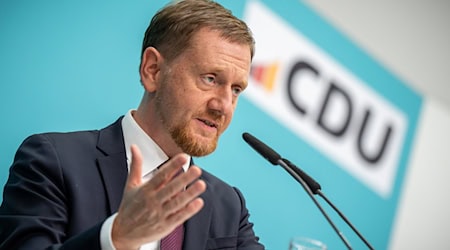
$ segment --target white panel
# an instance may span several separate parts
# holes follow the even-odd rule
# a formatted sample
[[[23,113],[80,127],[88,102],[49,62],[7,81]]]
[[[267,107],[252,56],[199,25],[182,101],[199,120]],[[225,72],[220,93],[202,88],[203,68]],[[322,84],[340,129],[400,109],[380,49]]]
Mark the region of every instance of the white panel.
[[[404,185],[402,197],[399,204],[398,214],[394,223],[394,227],[390,249],[450,249],[450,241],[449,237],[450,227],[450,197],[449,193],[450,187],[450,112],[437,103],[429,100],[424,100],[422,117],[418,127],[418,132],[412,153],[411,163],[408,169]]]
[[[261,52],[256,54],[253,62],[255,66],[276,64],[277,68],[272,89],[267,90],[261,83],[255,82],[249,85],[245,95],[261,108],[324,154],[332,159],[351,175],[366,185],[383,198],[389,198],[393,187],[408,124],[405,114],[381,95],[373,90],[364,82],[337,62],[298,31],[285,22],[269,9],[256,1],[250,2],[244,18],[252,30],[257,41],[256,50]],[[297,62],[304,62],[316,69],[319,73],[315,76],[306,70],[297,71],[291,82],[295,87],[290,93],[306,108],[307,114],[299,113],[287,96],[288,80],[290,72]],[[378,161],[364,159],[377,154],[381,149],[382,141],[388,128],[392,128],[392,132],[389,137],[386,149]],[[317,124],[322,116],[323,124],[327,124],[327,128],[344,127],[345,121],[349,121],[349,125],[342,135],[336,136]],[[323,100],[332,85],[339,89],[348,96],[348,105],[339,93],[335,91],[326,106]],[[363,118],[366,112],[370,112],[370,116],[363,130]],[[358,141],[360,137],[362,142],[361,150],[358,150]],[[319,114],[321,109],[325,111],[321,117]],[[364,131],[363,135],[359,136],[360,131]]]

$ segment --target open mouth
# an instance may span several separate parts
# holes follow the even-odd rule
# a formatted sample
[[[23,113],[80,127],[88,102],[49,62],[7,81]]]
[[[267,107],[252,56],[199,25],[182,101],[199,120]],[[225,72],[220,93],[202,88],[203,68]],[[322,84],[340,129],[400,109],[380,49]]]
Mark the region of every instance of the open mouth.
[[[217,128],[218,126],[217,124],[208,120],[198,118],[200,119],[197,120],[199,120],[205,124],[206,125],[213,128]]]

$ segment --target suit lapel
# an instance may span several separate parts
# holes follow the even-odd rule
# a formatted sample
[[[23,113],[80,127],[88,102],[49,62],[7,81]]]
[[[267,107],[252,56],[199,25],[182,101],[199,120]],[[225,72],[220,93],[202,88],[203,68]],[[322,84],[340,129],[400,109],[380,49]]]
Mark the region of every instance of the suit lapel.
[[[191,250],[206,249],[207,241],[209,237],[209,227],[212,213],[211,196],[212,195],[208,188],[200,197],[204,200],[204,207],[194,216],[185,223],[185,233],[183,246],[183,250]]]
[[[115,213],[118,209],[123,194],[123,190],[125,186],[128,173],[125,148],[123,139],[123,135],[121,123],[122,117],[113,124],[99,131],[99,135],[97,147],[100,153],[97,159],[98,166],[105,188],[109,203],[110,214]]]

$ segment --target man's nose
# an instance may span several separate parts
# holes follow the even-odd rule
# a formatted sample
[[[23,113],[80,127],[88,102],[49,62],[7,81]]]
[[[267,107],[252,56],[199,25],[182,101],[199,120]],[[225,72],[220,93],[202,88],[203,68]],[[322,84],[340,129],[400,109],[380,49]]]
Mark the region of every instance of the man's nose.
[[[228,114],[229,114],[233,111],[236,99],[234,97],[232,91],[232,89],[228,87],[222,87],[218,88],[217,88],[214,94],[214,97],[210,100],[209,104],[209,108],[213,110],[219,111],[219,113],[223,115]]]

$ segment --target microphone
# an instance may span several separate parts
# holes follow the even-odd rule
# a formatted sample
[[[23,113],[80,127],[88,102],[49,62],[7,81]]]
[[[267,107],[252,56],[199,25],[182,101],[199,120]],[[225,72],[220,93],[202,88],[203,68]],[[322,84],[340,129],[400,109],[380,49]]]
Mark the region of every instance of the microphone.
[[[283,167],[290,175],[300,183],[310,197],[331,226],[349,250],[353,249],[343,235],[329,217],[325,211],[315,198],[314,195],[308,185],[298,173],[291,168],[289,166],[283,159],[281,156],[268,146],[250,134],[248,133],[243,133],[243,139],[256,151],[267,160],[274,165],[279,165]]]
[[[371,245],[353,225],[337,207],[327,198],[321,190],[320,184],[290,161],[281,157],[281,156],[268,146],[253,136],[248,133],[244,133],[243,136],[244,140],[253,148],[265,158],[270,161],[274,165],[282,165],[284,163],[290,170],[290,171],[285,168],[290,174],[293,177],[302,184],[302,185],[322,212],[332,226],[338,234],[349,249],[351,248],[347,241],[342,237],[342,233],[337,231],[337,229],[314,198],[312,194],[317,194],[325,200],[351,228],[366,245],[370,249],[374,249]],[[307,187],[303,186],[306,183]]]
[[[368,248],[372,250],[374,249],[371,245],[364,237],[356,228],[346,217],[325,195],[321,190],[321,187],[319,183],[318,183],[311,177],[304,172],[294,164],[288,160],[287,159],[283,159],[288,165],[291,168],[299,175],[302,176],[309,187],[314,194],[317,194],[325,200],[338,214],[346,223],[357,235],[365,244]]]
[[[283,158],[281,159],[295,172],[304,180],[313,193],[313,194],[317,194],[320,193],[321,187],[319,183],[318,183],[311,177],[287,159]]]
[[[280,160],[282,160],[281,156],[279,154],[269,147],[255,137],[248,133],[243,133],[243,139],[256,151],[267,160],[274,165],[278,165]]]

